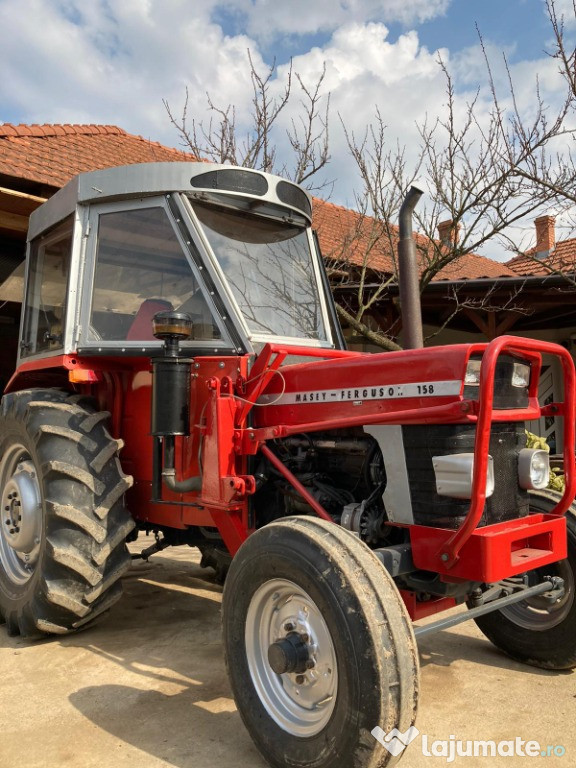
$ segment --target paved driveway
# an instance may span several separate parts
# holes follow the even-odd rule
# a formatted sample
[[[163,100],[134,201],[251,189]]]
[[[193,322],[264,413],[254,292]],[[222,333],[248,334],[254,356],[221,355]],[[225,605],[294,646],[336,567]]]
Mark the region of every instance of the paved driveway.
[[[220,632],[220,588],[199,577],[204,573],[193,558],[195,550],[180,547],[136,565],[125,581],[126,596],[101,626],[80,634],[33,644],[0,633],[0,768],[51,768],[70,766],[85,768],[261,768],[265,766],[244,729],[231,698],[224,666]],[[515,663],[497,652],[471,623],[421,640],[422,690],[417,736],[401,763],[402,768],[430,768],[448,764],[453,740],[538,741],[543,749],[555,747],[562,757],[457,757],[450,765],[474,767],[576,766],[576,674],[543,672]],[[427,742],[429,755],[422,754]]]

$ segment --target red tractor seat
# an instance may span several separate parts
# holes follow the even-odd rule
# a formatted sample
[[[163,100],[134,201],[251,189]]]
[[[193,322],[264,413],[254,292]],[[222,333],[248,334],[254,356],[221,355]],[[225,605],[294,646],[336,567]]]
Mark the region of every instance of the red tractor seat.
[[[153,335],[152,320],[155,314],[161,311],[172,310],[173,306],[170,302],[162,299],[147,299],[142,302],[126,335],[126,340],[131,341],[151,341],[155,340]]]

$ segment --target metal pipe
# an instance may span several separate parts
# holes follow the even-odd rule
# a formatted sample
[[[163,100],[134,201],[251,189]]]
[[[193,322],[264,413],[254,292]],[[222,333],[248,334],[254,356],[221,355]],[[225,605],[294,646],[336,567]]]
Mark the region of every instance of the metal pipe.
[[[422,325],[418,263],[412,228],[412,216],[417,203],[424,192],[413,185],[406,195],[399,212],[399,233],[398,252],[399,286],[402,323],[402,340],[404,349],[415,349],[424,347]]]
[[[197,476],[186,478],[180,481],[176,480],[175,463],[175,447],[173,435],[167,435],[164,439],[165,448],[164,449],[164,465],[161,476],[164,483],[171,491],[179,493],[186,493],[194,491],[200,491],[202,488],[202,476]]]
[[[198,491],[202,490],[202,476],[198,476],[190,477],[180,481],[175,480],[175,470],[173,469],[165,468],[162,473],[162,479],[166,486],[171,490],[178,493],[188,493],[194,491]]]
[[[262,445],[260,449],[262,453],[272,465],[295,489],[316,513],[321,518],[328,521],[333,522],[333,520],[323,507],[318,503],[285,465],[281,461],[266,445]]]
[[[561,578],[548,576],[542,582],[534,586],[526,588],[505,597],[494,600],[485,604],[458,614],[454,616],[436,621],[422,627],[416,627],[414,631],[415,637],[419,638],[454,626],[479,616],[508,606],[530,597],[557,590],[560,597],[565,585]]]

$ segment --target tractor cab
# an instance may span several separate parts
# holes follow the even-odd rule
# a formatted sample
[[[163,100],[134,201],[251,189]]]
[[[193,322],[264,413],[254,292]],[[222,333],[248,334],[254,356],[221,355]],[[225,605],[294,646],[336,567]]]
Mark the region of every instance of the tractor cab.
[[[161,344],[153,336],[152,317],[161,310],[188,314],[192,321],[192,334],[185,346],[188,355],[225,355],[252,354],[266,342],[294,343],[304,347],[339,347],[342,343],[322,265],[311,229],[311,197],[289,182],[262,173],[195,163],[131,165],[82,175],[48,201],[31,219],[29,255],[20,350],[20,362],[64,354],[99,355],[149,355]]]

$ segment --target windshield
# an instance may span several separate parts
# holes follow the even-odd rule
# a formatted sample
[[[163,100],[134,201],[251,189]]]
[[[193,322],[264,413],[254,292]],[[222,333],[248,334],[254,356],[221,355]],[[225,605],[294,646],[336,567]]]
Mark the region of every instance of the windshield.
[[[276,220],[253,216],[242,212],[226,210],[196,202],[193,207],[248,326],[254,334],[322,340],[327,338],[319,292],[307,233],[304,228]]]

